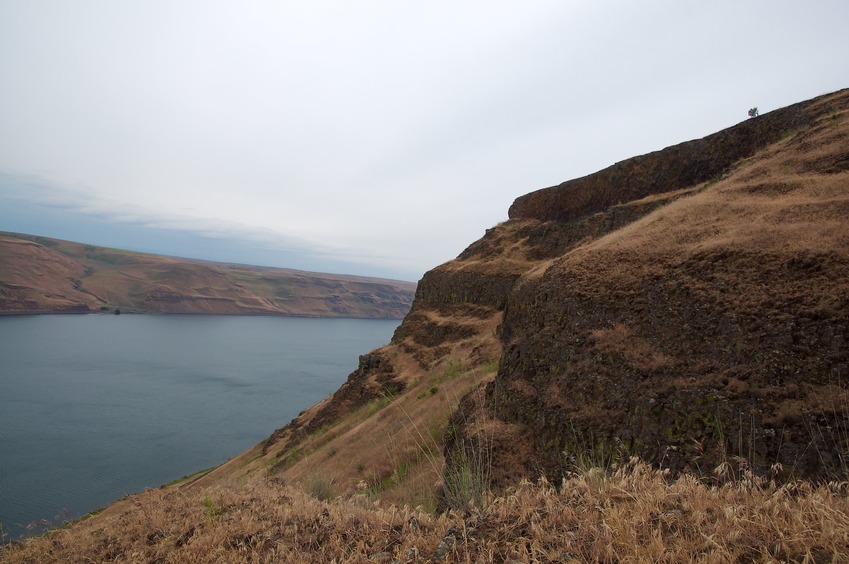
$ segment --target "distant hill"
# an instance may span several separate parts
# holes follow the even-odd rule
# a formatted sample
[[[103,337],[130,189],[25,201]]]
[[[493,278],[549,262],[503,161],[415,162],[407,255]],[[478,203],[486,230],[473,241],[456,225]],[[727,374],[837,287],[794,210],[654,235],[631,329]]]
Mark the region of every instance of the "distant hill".
[[[107,312],[236,314],[400,319],[409,311],[416,285],[410,282],[353,276],[305,272],[296,270],[211,262],[155,255],[101,247],[31,235],[0,232],[0,314],[71,313]]]

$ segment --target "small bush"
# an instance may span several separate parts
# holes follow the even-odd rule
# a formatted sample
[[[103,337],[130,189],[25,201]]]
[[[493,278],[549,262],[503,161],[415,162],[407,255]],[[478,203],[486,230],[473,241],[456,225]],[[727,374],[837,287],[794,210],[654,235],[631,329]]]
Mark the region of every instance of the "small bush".
[[[499,359],[493,359],[484,363],[481,367],[482,371],[486,374],[497,372],[499,364]]]
[[[394,398],[392,395],[385,395],[385,396],[375,399],[370,402],[366,405],[366,412],[369,417],[373,415],[387,406],[391,403]]]
[[[460,360],[452,360],[446,364],[443,373],[443,380],[451,380],[461,375],[462,373],[462,364]]]
[[[443,477],[443,490],[444,502],[447,508],[458,510],[482,509],[485,505],[491,489],[491,449],[489,445],[482,443],[474,444],[462,442],[454,448],[452,456],[452,463],[447,467]]]
[[[321,472],[317,472],[309,476],[304,484],[305,490],[309,495],[321,501],[329,501],[335,497],[332,478],[326,474]]]
[[[221,516],[225,511],[224,506],[220,503],[215,503],[210,496],[206,494],[203,500],[204,510],[204,514],[209,520],[215,519]]]

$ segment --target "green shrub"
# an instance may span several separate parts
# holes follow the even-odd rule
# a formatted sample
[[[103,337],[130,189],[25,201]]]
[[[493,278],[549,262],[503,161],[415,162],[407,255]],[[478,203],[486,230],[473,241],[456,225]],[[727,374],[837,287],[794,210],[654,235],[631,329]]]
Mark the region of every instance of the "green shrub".
[[[452,462],[443,475],[443,488],[444,502],[448,508],[460,510],[483,509],[491,489],[491,448],[489,444],[477,441],[473,443],[462,442],[453,449]]]
[[[460,360],[452,360],[447,363],[444,369],[443,374],[443,380],[449,380],[454,379],[462,374],[462,364]]]
[[[497,371],[499,363],[499,359],[493,359],[484,363],[481,367],[482,371],[486,374],[493,373]]]
[[[208,494],[206,494],[203,501],[204,509],[204,514],[207,518],[211,520],[221,516],[225,511],[225,509],[221,503],[216,503],[212,500]]]
[[[335,497],[332,478],[323,472],[315,472],[307,478],[305,485],[305,491],[310,495],[321,501],[329,501]]]

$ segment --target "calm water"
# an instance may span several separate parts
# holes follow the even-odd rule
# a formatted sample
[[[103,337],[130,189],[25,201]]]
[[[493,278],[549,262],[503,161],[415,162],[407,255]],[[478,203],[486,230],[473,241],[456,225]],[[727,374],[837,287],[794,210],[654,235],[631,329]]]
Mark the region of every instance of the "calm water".
[[[88,513],[126,494],[166,483],[187,474],[222,463],[260,441],[338,387],[356,367],[359,355],[388,342],[400,321],[227,316],[67,315],[57,316],[0,317],[0,522],[11,539],[26,533],[25,525],[44,519],[54,522]]]

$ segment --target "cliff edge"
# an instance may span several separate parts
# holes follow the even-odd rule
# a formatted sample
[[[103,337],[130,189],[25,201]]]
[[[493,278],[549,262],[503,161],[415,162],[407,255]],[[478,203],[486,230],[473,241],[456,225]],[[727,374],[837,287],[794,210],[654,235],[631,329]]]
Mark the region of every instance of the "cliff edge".
[[[342,491],[366,482],[396,502],[433,485],[398,487],[398,451],[406,465],[417,468],[423,448],[441,472],[441,504],[452,496],[452,477],[482,470],[487,485],[497,489],[542,476],[555,483],[586,464],[607,466],[636,456],[676,474],[690,472],[707,477],[730,467],[782,479],[845,476],[849,457],[849,344],[846,339],[849,308],[849,91],[844,90],[759,116],[712,135],[623,161],[600,172],[517,198],[507,221],[490,229],[453,260],[424,274],[411,309],[389,345],[365,355],[342,389],[273,434],[261,447],[277,472],[297,481],[320,469],[331,473]],[[348,466],[315,455],[330,444]],[[377,436],[396,445],[391,456],[373,445]]]
[[[500,296],[504,318],[499,337],[503,350],[497,375],[480,401],[455,417],[458,440],[472,441],[477,431],[469,412],[502,423],[501,434],[492,440],[493,479],[505,485],[524,475],[562,479],[576,463],[589,458],[603,465],[635,455],[676,472],[708,474],[730,462],[761,475],[816,479],[847,475],[849,416],[849,168],[849,91],[844,90],[772,112],[709,136],[621,162],[597,173],[518,198],[510,210],[510,220],[470,247],[450,269],[474,260],[489,262],[522,249],[531,261],[526,270],[506,269],[515,280]],[[516,455],[515,438],[521,438],[522,452]],[[429,292],[425,280],[418,293]]]

